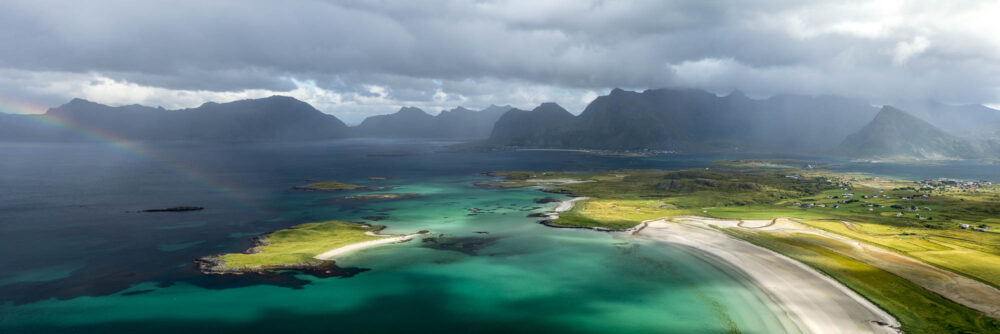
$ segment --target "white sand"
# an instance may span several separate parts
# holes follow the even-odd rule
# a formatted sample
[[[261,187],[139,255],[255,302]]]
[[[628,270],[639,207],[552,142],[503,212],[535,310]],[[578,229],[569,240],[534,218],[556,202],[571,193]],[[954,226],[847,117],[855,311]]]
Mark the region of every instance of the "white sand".
[[[573,208],[575,202],[589,199],[589,197],[577,197],[564,201],[560,201],[556,208],[550,211],[545,214],[547,219],[554,220],[559,218],[559,213],[563,212],[568,211]]]
[[[405,242],[409,241],[419,234],[408,234],[410,235],[392,236],[387,236],[382,239],[367,241],[344,246],[316,255],[314,258],[322,260],[332,260],[336,257],[349,253],[363,249],[385,244]],[[378,235],[369,233],[365,234],[374,235]]]
[[[790,317],[803,332],[810,333],[898,333],[894,328],[877,324],[873,321],[879,321],[898,328],[899,324],[896,319],[859,295],[826,276],[796,261],[782,255],[711,229],[706,224],[691,217],[684,217],[685,222],[668,222],[661,220],[647,222],[647,227],[636,234],[653,240],[692,247],[733,266],[741,271],[770,296]],[[731,220],[733,227],[740,222]],[[758,223],[754,226],[766,225],[769,221],[762,224]]]

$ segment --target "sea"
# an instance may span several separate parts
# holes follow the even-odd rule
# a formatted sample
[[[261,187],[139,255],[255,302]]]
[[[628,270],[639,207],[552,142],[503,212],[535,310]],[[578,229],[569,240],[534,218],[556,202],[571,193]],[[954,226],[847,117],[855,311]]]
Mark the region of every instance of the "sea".
[[[551,210],[564,197],[534,188],[498,189],[476,187],[474,183],[494,179],[485,172],[502,170],[565,171],[584,172],[617,169],[677,169],[710,167],[715,160],[757,158],[810,158],[831,162],[834,170],[860,172],[918,180],[940,177],[1000,181],[999,166],[971,161],[916,165],[836,161],[826,158],[745,154],[667,154],[633,157],[606,156],[574,151],[461,152],[451,149],[454,142],[354,139],[303,143],[160,144],[114,143],[0,143],[0,333],[563,333],[797,333],[796,325],[757,287],[731,266],[689,249],[613,233],[545,227],[527,215]],[[293,270],[264,275],[206,275],[199,272],[195,259],[214,254],[243,251],[253,246],[253,238],[291,225],[329,220],[363,222],[388,226],[384,233],[430,232],[426,239],[368,249],[337,259],[338,271],[331,278]],[[350,193],[295,191],[294,186],[325,180],[392,188],[373,192],[416,193],[415,197],[384,201],[343,200]],[[204,210],[185,212],[142,212],[143,210],[197,205]]]

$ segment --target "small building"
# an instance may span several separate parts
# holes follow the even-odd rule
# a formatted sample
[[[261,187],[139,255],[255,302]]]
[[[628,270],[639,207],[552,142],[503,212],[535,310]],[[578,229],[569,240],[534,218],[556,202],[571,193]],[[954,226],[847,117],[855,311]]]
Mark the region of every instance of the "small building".
[[[967,229],[971,226],[968,224],[963,224],[965,223],[961,224],[960,223],[960,228],[965,229]]]
[[[901,212],[897,212],[896,217],[902,217],[903,215],[903,213]]]

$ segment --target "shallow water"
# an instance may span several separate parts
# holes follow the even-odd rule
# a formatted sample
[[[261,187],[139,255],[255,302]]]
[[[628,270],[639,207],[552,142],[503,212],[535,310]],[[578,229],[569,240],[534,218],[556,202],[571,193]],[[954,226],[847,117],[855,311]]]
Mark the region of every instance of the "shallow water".
[[[8,332],[217,332],[225,329],[246,332],[456,332],[710,332],[775,333],[795,330],[761,292],[728,268],[681,249],[607,233],[546,228],[525,215],[551,209],[555,203],[537,204],[534,200],[554,196],[531,189],[482,189],[471,184],[489,178],[479,173],[491,170],[595,170],[619,168],[699,168],[716,159],[741,157],[713,155],[676,155],[647,158],[610,158],[571,152],[442,153],[443,143],[350,140],[308,144],[158,145],[130,149],[100,144],[0,144],[0,253],[0,331]],[[370,269],[349,277],[324,279],[293,273],[267,279],[209,276],[198,273],[191,260],[212,253],[242,251],[250,246],[250,237],[303,222],[334,219],[360,222],[377,217],[390,234],[430,230],[433,239],[380,247],[352,254],[338,261],[340,267]],[[335,199],[345,194],[292,191],[288,188],[309,180],[329,180],[396,187],[393,192],[418,193],[418,197],[394,201],[353,202]],[[977,175],[993,175],[978,166],[954,167],[952,175],[938,165],[928,171],[906,169],[911,177]],[[137,213],[144,209],[181,205],[205,206],[204,211],[177,213]],[[376,156],[372,153],[419,152],[405,156]],[[367,181],[375,176],[392,178],[386,181]]]

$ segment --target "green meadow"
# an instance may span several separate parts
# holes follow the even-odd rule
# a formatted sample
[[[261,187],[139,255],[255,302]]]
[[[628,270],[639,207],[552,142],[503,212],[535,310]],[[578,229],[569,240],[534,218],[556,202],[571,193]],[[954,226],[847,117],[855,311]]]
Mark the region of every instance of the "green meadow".
[[[237,268],[256,269],[286,265],[305,264],[315,264],[321,262],[313,257],[324,252],[344,246],[365,241],[380,239],[364,232],[377,231],[379,227],[355,223],[335,221],[320,222],[302,224],[274,232],[264,237],[261,241],[261,246],[255,248],[253,253],[231,253],[218,256],[222,263],[223,268]]]

